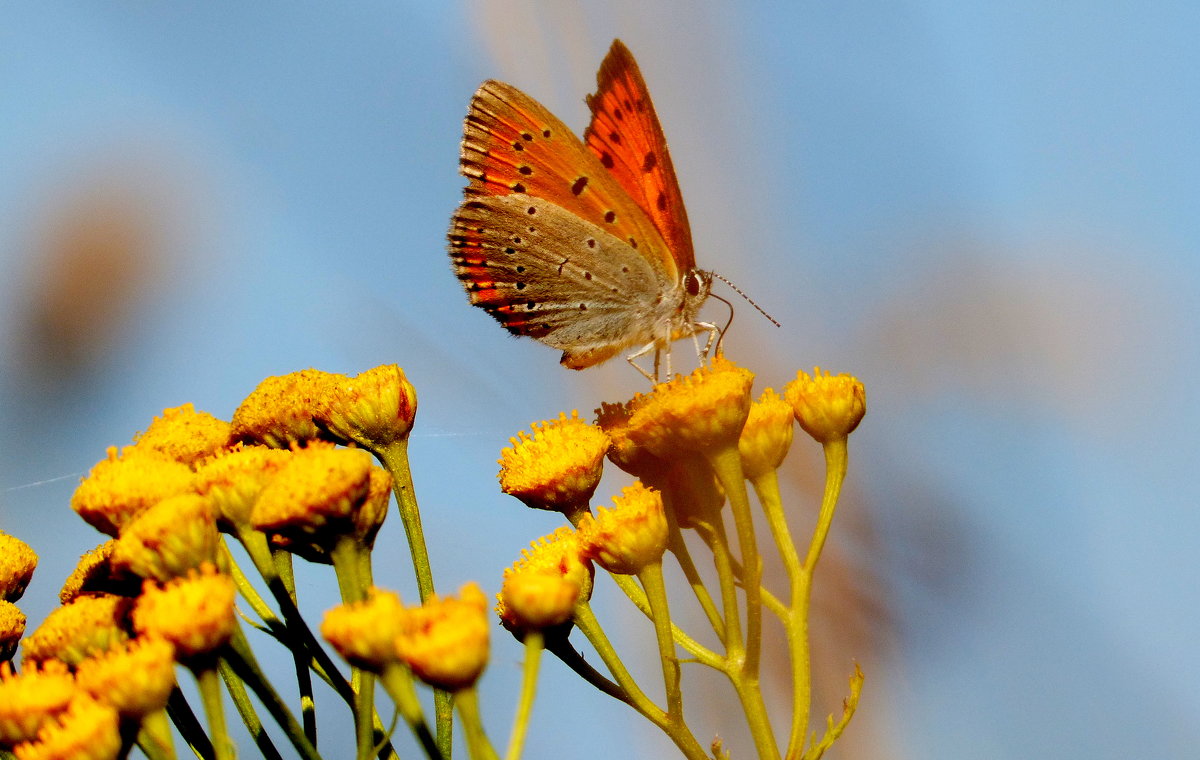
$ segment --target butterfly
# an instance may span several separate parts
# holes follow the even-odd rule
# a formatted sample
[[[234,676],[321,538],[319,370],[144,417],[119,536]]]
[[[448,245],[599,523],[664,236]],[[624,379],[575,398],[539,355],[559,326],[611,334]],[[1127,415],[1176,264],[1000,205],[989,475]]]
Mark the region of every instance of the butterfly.
[[[597,74],[598,90],[585,99],[593,115],[582,140],[535,99],[508,83],[486,80],[473,95],[465,122],[459,169],[469,181],[448,233],[450,257],[471,303],[484,309],[513,334],[531,337],[562,352],[560,363],[573,370],[594,366],[629,348],[638,348],[627,360],[652,381],[657,380],[660,355],[665,355],[670,375],[669,343],[707,330],[710,347],[717,328],[696,318],[710,292],[713,274],[696,268],[689,223],[663,132],[636,61],[622,42],[615,39]],[[633,361],[653,350],[655,355],[653,378]]]

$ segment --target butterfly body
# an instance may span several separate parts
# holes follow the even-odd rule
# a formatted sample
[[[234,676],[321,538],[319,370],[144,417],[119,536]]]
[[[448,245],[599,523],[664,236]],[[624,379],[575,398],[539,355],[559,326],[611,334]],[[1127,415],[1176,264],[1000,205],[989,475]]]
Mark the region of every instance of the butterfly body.
[[[697,322],[697,313],[708,294],[712,277],[694,266],[690,232],[666,145],[636,63],[618,40],[599,70],[599,91],[587,99],[594,115],[583,142],[537,101],[507,83],[486,81],[473,97],[465,125],[459,165],[469,182],[449,233],[451,259],[472,303],[484,309],[513,334],[529,336],[563,351],[561,363],[576,370],[597,364],[629,348],[666,350],[671,341],[707,328]]]

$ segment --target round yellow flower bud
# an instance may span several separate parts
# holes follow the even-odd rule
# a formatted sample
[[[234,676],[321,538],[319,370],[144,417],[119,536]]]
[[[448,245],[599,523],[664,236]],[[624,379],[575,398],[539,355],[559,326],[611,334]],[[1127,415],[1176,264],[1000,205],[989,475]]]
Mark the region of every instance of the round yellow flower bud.
[[[142,579],[125,569],[115,569],[111,563],[111,558],[116,545],[116,539],[110,539],[83,555],[59,592],[59,600],[61,604],[66,605],[81,595],[101,593],[122,596],[136,596],[141,589]]]
[[[204,497],[194,494],[184,494],[165,499],[142,513],[124,527],[113,551],[111,562],[117,570],[127,569],[140,577],[162,581],[182,575],[206,562],[216,562],[219,539],[212,507]]]
[[[515,632],[543,629],[561,624],[571,619],[575,605],[579,601],[582,589],[578,581],[565,574],[538,569],[524,569],[508,568],[505,572],[496,610],[506,628]]]
[[[709,366],[697,369],[689,376],[675,378],[659,385],[633,408],[629,421],[629,439],[661,458],[668,459],[679,450],[702,452],[721,445],[735,445],[748,415],[751,401],[750,393],[754,375],[718,355]]]
[[[393,364],[379,366],[351,378],[340,375],[332,376],[324,390],[324,394],[318,397],[314,415],[319,425],[335,436],[346,441],[352,441],[369,450],[376,451],[407,438],[414,421],[417,405],[416,392],[400,367]]]
[[[560,413],[559,419],[532,424],[532,436],[520,431],[517,438],[510,438],[512,445],[501,451],[499,479],[502,491],[519,499],[529,507],[566,512],[586,506],[600,481],[604,456],[609,446],[608,436],[598,428],[579,419],[577,412],[573,411],[570,417]]]
[[[84,660],[77,668],[76,679],[78,686],[98,699],[116,708],[122,717],[137,719],[164,708],[176,682],[174,647],[164,639],[140,637],[99,655]]]
[[[134,437],[135,447],[140,450],[156,451],[166,458],[191,466],[225,448],[230,440],[231,424],[204,412],[197,412],[190,402],[179,407],[164,409],[162,418],[156,416],[148,429]]]
[[[43,663],[52,660],[58,660],[70,665],[75,665],[93,654],[106,651],[130,638],[126,632],[132,599],[102,594],[78,597],[70,603],[52,611],[37,629],[25,639],[22,645],[23,662],[27,664]]]
[[[55,719],[44,724],[39,731],[36,740],[17,744],[12,751],[18,760],[61,760],[66,757],[75,760],[115,760],[119,755],[122,743],[119,731],[119,717],[115,708],[83,693],[77,693],[66,710]]]
[[[487,665],[489,640],[486,597],[476,584],[469,583],[460,590],[459,598],[431,596],[421,607],[404,609],[400,622],[400,632],[394,641],[397,653],[420,679],[432,686],[452,691],[472,686]]]
[[[96,464],[74,493],[71,500],[71,508],[96,529],[111,536],[116,536],[125,524],[157,502],[168,497],[191,491],[192,472],[188,466],[168,459],[149,451],[139,451],[134,447],[126,448],[119,457],[116,449],[109,447],[106,458]]]
[[[187,576],[173,579],[162,585],[148,580],[133,612],[133,626],[141,636],[162,638],[174,645],[178,658],[182,660],[210,652],[225,644],[232,635],[236,627],[234,582],[229,576],[221,574],[209,563],[199,569],[190,571]]]
[[[599,507],[595,516],[586,514],[579,528],[580,540],[584,555],[612,573],[631,575],[641,572],[647,565],[660,561],[667,545],[668,528],[660,494],[638,482],[624,489],[622,496],[614,497],[614,509]]]
[[[75,681],[65,664],[52,660],[41,667],[26,667],[20,675],[14,674],[8,663],[0,664],[0,745],[9,746],[34,739],[42,726],[64,711],[78,691]]]
[[[638,393],[627,403],[602,403],[600,408],[595,410],[597,417],[597,425],[609,436],[610,446],[607,455],[610,460],[624,471],[644,481],[658,483],[667,472],[669,465],[632,437],[630,422],[635,410],[647,400],[645,395]]]
[[[31,579],[38,560],[37,554],[24,541],[0,531],[0,600],[15,602],[21,598]]]
[[[336,448],[330,445],[311,445],[305,448],[295,450],[292,457],[261,491],[251,513],[251,523],[260,530],[283,534],[291,540],[313,540],[330,542],[354,528],[353,519],[356,511],[370,492],[371,455],[363,449]]]
[[[0,662],[11,660],[24,633],[26,626],[26,617],[15,605],[10,602],[0,599]]]
[[[768,387],[757,401],[751,405],[748,417],[738,442],[743,472],[747,479],[755,479],[778,469],[787,454],[793,439],[794,415],[792,405]]]
[[[313,421],[318,399],[323,397],[330,382],[342,377],[313,369],[308,369],[280,376],[274,376],[264,379],[236,410],[231,421],[231,440],[252,443],[260,443],[277,448],[286,448],[296,443],[302,443],[323,437],[322,432]]]
[[[395,593],[376,588],[370,588],[365,601],[339,605],[327,611],[320,627],[321,634],[343,658],[353,665],[379,674],[387,664],[397,661],[398,657],[394,643],[401,630],[401,620],[405,613],[400,597]]]
[[[797,373],[797,378],[786,386],[785,394],[801,427],[818,442],[827,443],[846,438],[860,423],[866,411],[865,389],[862,383],[853,376],[844,374],[833,376],[817,367],[811,377],[802,371]]]
[[[257,445],[239,444],[202,463],[194,475],[193,486],[197,492],[208,498],[216,511],[218,527],[223,530],[236,532],[238,526],[249,525],[251,511],[262,489],[292,457],[292,451]]]

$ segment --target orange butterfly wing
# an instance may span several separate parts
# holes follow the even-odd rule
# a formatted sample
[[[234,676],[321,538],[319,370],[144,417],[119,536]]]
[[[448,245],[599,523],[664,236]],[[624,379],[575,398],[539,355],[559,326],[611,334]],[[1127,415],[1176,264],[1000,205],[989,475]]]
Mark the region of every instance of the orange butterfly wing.
[[[686,272],[696,266],[689,223],[664,135],[642,75],[631,53],[620,40],[615,39],[597,74],[598,90],[588,97],[586,102],[594,115],[584,135],[587,146],[626,192],[649,217],[667,244],[668,251],[678,271]]]
[[[538,102],[511,85],[491,79],[480,86],[472,100],[466,121],[460,156],[460,170],[470,181],[464,192],[468,202],[473,195],[502,195],[521,193],[549,201],[637,248],[672,282],[678,278],[674,262],[662,259],[667,248],[656,226],[572,131]]]

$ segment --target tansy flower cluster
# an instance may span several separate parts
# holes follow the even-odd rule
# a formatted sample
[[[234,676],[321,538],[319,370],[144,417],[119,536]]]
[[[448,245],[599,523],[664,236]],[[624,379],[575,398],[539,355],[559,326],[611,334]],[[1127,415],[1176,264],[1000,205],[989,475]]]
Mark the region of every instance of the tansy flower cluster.
[[[280,756],[279,742],[304,760],[351,755],[317,738],[318,681],[336,694],[354,725],[356,759],[392,755],[386,715],[397,714],[428,758],[452,760],[455,715],[472,760],[499,757],[485,731],[475,686],[489,662],[492,619],[487,594],[472,582],[450,595],[436,593],[407,454],[417,406],[416,390],[397,365],[384,365],[352,377],[310,369],[265,379],[225,421],[187,404],[164,411],[127,445],[111,447],[76,488],[70,507],[106,539],[83,555],[59,593],[61,605],[30,633],[16,603],[29,584],[38,558],[21,540],[0,533],[0,747],[20,758],[119,758],[136,747],[153,760],[175,758],[177,737],[200,756],[223,760],[234,757],[225,704],[230,701],[266,756]],[[755,745],[740,754],[771,758],[816,758],[842,733],[855,709],[863,677],[856,671],[842,715],[819,737],[809,735],[808,602],[812,573],[832,521],[846,467],[847,438],[865,414],[863,385],[850,376],[802,373],[779,394],[768,388],[754,401],[752,373],[719,355],[709,365],[620,404],[602,404],[594,424],[571,412],[519,432],[500,453],[500,489],[530,507],[563,515],[495,579],[497,621],[524,645],[524,677],[505,757],[517,760],[530,724],[542,651],[550,652],[589,684],[625,704],[666,733],[684,758],[711,758],[699,731],[688,724],[685,685],[690,668],[711,668],[729,681]],[[808,550],[802,554],[794,544],[774,473],[786,462],[796,421],[826,452],[828,480]],[[631,672],[592,607],[593,592],[621,592],[644,617],[647,649],[656,652],[662,682],[646,687],[646,675]],[[773,727],[759,683],[766,609],[787,639],[795,689],[788,728]],[[408,601],[376,584],[372,550],[394,498],[408,544],[417,595]],[[340,603],[325,612],[318,633],[347,664],[336,663],[300,613],[311,589],[296,582],[296,559],[314,563],[338,591]],[[755,521],[765,522],[788,575],[787,590],[764,589]],[[254,652],[265,643],[284,645],[293,659],[295,686],[277,690]],[[634,477],[605,504],[594,503],[606,458]],[[672,619],[672,608],[696,604],[713,631],[693,636]],[[175,685],[179,666],[196,681],[204,722]],[[377,684],[393,706],[376,706]],[[685,581],[683,599],[667,575]]]

